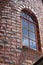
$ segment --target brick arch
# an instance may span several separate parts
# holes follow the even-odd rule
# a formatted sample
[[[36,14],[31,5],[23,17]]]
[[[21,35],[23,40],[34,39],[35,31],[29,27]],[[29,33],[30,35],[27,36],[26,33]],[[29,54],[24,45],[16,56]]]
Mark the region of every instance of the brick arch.
[[[30,11],[30,12],[33,16],[39,25],[39,23],[38,16],[36,12],[35,12],[33,8],[30,8],[32,7],[25,4],[27,3],[24,4],[23,2],[23,6],[21,3],[20,6],[16,9],[20,9],[18,10],[19,12],[19,17],[21,12],[21,11],[25,9],[28,11]]]
[[[38,15],[37,14],[36,11],[34,11],[34,8],[32,8],[32,6],[29,5],[28,6],[26,2],[28,2],[28,4],[29,4],[29,1],[26,1],[25,4],[23,3],[23,6],[22,3],[20,3],[18,4],[16,9],[20,9],[18,10],[19,11],[19,17],[21,12],[24,9],[30,10],[32,13],[33,14],[38,22],[39,25]],[[19,7],[18,5],[20,5]],[[31,3],[30,3],[31,4]]]
[[[19,3],[20,6],[18,7],[17,5],[17,9],[19,9],[19,15],[23,9],[28,9],[26,10],[31,11],[32,15],[33,13],[34,15],[38,21],[38,16],[34,10],[35,9],[31,8],[30,4],[28,7],[27,3],[24,4],[23,2],[23,5]]]
[[[25,8],[23,8],[20,13],[25,10],[26,12],[27,10],[28,14],[29,14],[33,17],[32,18],[35,18],[35,20],[34,19],[32,20],[35,21],[38,23],[38,20],[36,16],[37,16],[33,9]]]

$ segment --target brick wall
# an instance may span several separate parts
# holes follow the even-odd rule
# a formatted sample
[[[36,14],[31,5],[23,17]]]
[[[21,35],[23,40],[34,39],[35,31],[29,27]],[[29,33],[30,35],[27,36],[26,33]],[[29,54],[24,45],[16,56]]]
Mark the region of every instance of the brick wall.
[[[39,24],[40,37],[42,48],[42,53],[43,51],[43,17],[42,19],[43,15],[43,6],[41,2],[41,0],[36,1],[38,0],[26,0],[22,2],[23,1],[19,1],[19,3],[17,0],[13,1],[15,0],[7,0],[9,1],[6,0],[2,1],[4,0],[0,0],[0,64],[3,65],[15,65],[16,64],[17,65],[19,62],[20,56],[22,45],[21,40],[22,36],[21,32],[22,32],[21,26],[20,15],[21,10],[24,8],[30,9],[36,16]],[[36,53],[35,54],[37,57]],[[40,55],[39,52],[38,54]],[[32,55],[32,54],[31,53],[31,55]]]

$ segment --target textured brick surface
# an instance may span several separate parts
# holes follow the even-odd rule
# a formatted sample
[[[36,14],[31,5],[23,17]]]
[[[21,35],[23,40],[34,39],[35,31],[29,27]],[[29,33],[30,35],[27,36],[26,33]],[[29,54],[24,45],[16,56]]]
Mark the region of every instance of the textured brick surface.
[[[5,0],[3,1],[3,0],[0,0],[0,65],[15,65],[16,64],[17,65],[19,62],[20,59],[22,60],[25,59],[24,57],[23,59],[20,58],[21,50],[19,50],[18,48],[21,48],[22,47],[21,38],[22,38],[21,32],[22,32],[22,29],[21,29],[20,13],[23,8],[27,8],[27,9],[30,9],[36,15],[38,22],[39,25],[39,31],[40,31],[40,40],[41,40],[41,45],[42,45],[42,52],[43,52],[43,6],[41,2],[41,0],[21,0],[21,1],[20,0]],[[33,59],[30,60],[37,60],[35,59],[37,57],[37,55],[40,55],[40,54],[34,51],[32,51],[33,50],[29,51],[31,55],[31,57],[33,57]],[[31,51],[34,52],[34,55],[36,55],[36,57],[35,58],[32,56],[33,55],[33,53],[31,54]],[[23,52],[24,54],[26,54]],[[30,65],[31,65],[31,62]],[[26,52],[26,53],[28,53]],[[20,62],[21,63],[21,61]],[[28,55],[29,56],[29,55]],[[27,60],[27,59],[26,59]],[[33,62],[33,61],[32,61]],[[26,63],[27,64],[27,63]]]

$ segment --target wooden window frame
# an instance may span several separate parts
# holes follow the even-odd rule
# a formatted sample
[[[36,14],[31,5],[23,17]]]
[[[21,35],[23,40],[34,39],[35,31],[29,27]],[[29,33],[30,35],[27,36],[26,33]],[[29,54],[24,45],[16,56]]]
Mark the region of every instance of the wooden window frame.
[[[35,36],[36,37],[36,41],[35,42],[36,42],[36,48],[37,50],[35,50],[41,52],[40,33],[39,33],[39,26],[38,25],[37,19],[34,13],[31,14],[29,11],[27,11],[25,9],[21,11],[21,14],[22,12],[28,13],[33,20],[34,22],[32,22],[30,20],[28,20],[31,23],[35,24],[36,27],[36,30],[35,31],[36,31],[35,35],[37,35]],[[20,17],[21,20],[22,18],[24,19],[27,20],[27,19],[21,16]],[[21,22],[21,26],[22,26],[22,22]],[[30,44],[30,41],[29,44]],[[22,27],[21,28],[22,29]],[[31,31],[32,32],[32,31]],[[22,35],[22,34],[21,34]],[[22,37],[22,36],[21,37]],[[24,36],[23,36],[24,37]],[[28,38],[27,38],[28,39]],[[30,47],[29,48],[30,48]]]

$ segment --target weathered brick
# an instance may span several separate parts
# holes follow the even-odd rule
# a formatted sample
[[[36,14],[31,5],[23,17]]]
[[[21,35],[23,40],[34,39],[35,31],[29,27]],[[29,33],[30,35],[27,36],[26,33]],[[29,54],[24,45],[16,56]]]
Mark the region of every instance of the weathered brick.
[[[22,63],[27,65],[27,63],[30,65],[31,65],[31,62],[28,63],[27,61],[32,61],[33,62],[37,60],[40,55],[41,57],[40,53],[33,50],[28,49],[26,52],[26,50],[22,51],[24,50],[18,50],[21,49],[22,45],[22,26],[21,28],[22,24],[21,26],[20,14],[22,9],[26,8],[27,10],[31,10],[31,12],[32,10],[31,15],[32,13],[33,12],[35,15],[38,21],[39,27],[40,37],[41,43],[42,47],[41,45],[42,51],[43,54],[43,6],[41,0],[21,0],[23,1],[17,0],[7,0],[9,1],[5,0],[3,1],[1,0],[0,3],[1,1],[0,6],[0,13],[1,11],[0,16],[0,38],[1,40],[5,40],[8,41],[4,43],[4,41],[2,42],[0,42],[0,65],[12,65],[16,64],[17,65],[20,61],[20,65]],[[19,49],[17,48],[19,45]],[[28,60],[29,59],[31,60]]]

